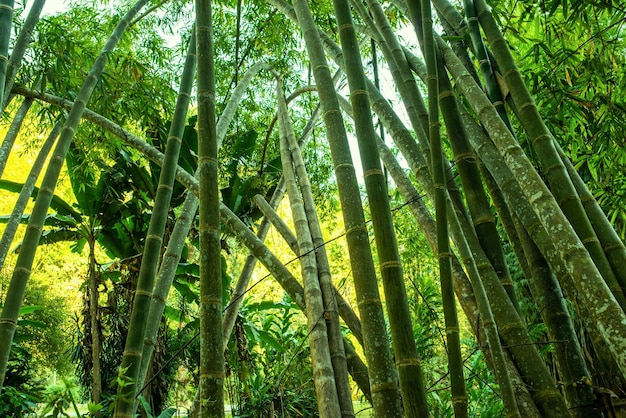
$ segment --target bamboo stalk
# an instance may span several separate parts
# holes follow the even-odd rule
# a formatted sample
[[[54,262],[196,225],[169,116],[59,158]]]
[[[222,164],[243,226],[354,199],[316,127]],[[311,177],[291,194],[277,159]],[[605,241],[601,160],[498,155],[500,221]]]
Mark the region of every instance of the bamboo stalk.
[[[278,110],[279,118],[281,159],[291,208],[297,235],[305,298],[309,333],[309,341],[318,409],[321,416],[336,417],[342,416],[329,345],[327,326],[324,320],[325,310],[324,302],[318,278],[318,268],[308,221],[306,215],[301,190],[302,184],[298,184],[294,168],[294,163],[288,137],[293,135],[295,141],[288,114],[281,82],[280,79],[277,83]]]
[[[0,242],[0,271],[4,266],[7,255],[25,209],[29,201],[37,179],[38,178],[50,152],[63,126],[62,119],[56,122],[39,152],[24,183],[2,235]]]
[[[354,413],[346,363],[346,355],[344,349],[343,337],[339,321],[338,302],[339,294],[333,285],[330,267],[325,247],[325,243],[316,209],[311,186],[299,145],[288,123],[286,123],[288,144],[290,149],[292,160],[302,195],[305,214],[308,221],[318,272],[318,277],[324,305],[324,316],[327,323],[328,341],[335,378],[341,413],[342,417],[354,417]],[[286,111],[286,104],[279,96],[279,106],[284,105]]]
[[[445,174],[443,161],[444,157],[440,134],[439,105],[439,76],[436,49],[433,36],[433,22],[431,13],[430,0],[420,0],[423,32],[422,51],[426,61],[428,94],[429,134],[431,153],[432,176],[434,191],[435,218],[437,226],[437,250],[446,333],[447,347],[448,351],[447,356],[451,388],[452,403],[455,417],[468,417],[467,405],[468,402],[465,387],[458,321],[452,274],[451,253],[448,228]]]
[[[14,0],[1,0],[0,3],[0,109],[4,110],[4,105],[5,99],[4,94],[6,82],[8,59],[9,43],[11,36],[11,31],[14,7]]]
[[[390,355],[385,324],[371,252],[357,183],[346,135],[330,73],[324,55],[320,34],[315,24],[305,1],[299,0],[294,3],[294,8],[279,0],[270,0],[270,3],[293,19],[297,20],[303,33],[317,86],[326,126],[336,175],[345,227],[359,311],[362,322],[365,354],[369,364],[372,398],[375,414],[382,416],[401,416],[401,410],[395,369]]]
[[[200,258],[200,404],[200,417],[224,417],[224,366],[222,318],[222,277],[219,206],[220,200],[218,177],[215,96],[215,75],[213,43],[212,0],[196,0],[197,75],[198,125],[199,230]]]
[[[428,415],[428,408],[420,361],[417,354],[401,265],[389,203],[385,178],[381,166],[375,139],[375,132],[372,120],[364,73],[355,32],[352,22],[350,11],[347,1],[333,0],[334,8],[339,29],[339,36],[343,53],[344,68],[348,81],[360,156],[371,214],[383,285],[393,345],[399,377],[405,416],[411,417]]]
[[[23,57],[28,46],[32,40],[32,36],[46,0],[34,0],[32,5],[16,40],[10,57],[7,64],[6,75],[6,79],[4,87],[4,99],[0,103],[0,113],[6,109],[10,99],[10,93],[18,70],[21,65]]]

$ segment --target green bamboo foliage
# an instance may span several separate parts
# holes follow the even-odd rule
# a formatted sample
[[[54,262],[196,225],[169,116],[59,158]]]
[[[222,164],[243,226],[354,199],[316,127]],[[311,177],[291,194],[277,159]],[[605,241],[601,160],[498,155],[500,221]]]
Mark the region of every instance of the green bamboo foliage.
[[[459,87],[480,119],[503,156],[513,175],[523,183],[524,191],[529,201],[550,236],[559,237],[554,243],[573,278],[578,294],[584,299],[587,306],[593,313],[599,330],[611,348],[615,359],[620,365],[623,374],[626,370],[626,358],[622,354],[626,348],[626,341],[623,337],[626,333],[626,318],[622,309],[607,286],[572,227],[559,208],[554,198],[532,166],[515,140],[495,111],[491,104],[454,54],[444,43],[439,42],[443,49],[447,67],[454,77]]]
[[[445,324],[446,328],[447,354],[451,386],[452,403],[455,417],[468,417],[467,398],[465,389],[459,327],[455,301],[451,259],[452,255],[449,242],[445,175],[443,162],[444,156],[440,134],[439,107],[439,79],[437,67],[437,52],[434,43],[430,0],[422,0],[421,5],[423,29],[423,41],[422,45],[428,74],[427,83],[429,102],[429,134],[431,154],[432,177],[435,195],[435,216],[437,227],[437,251]]]
[[[545,176],[556,200],[591,256],[596,266],[622,308],[626,309],[626,298],[618,282],[615,274],[604,252],[588,218],[578,195],[555,145],[555,140],[543,121],[514,61],[500,30],[483,0],[476,0],[475,4],[478,18],[500,67],[521,121],[540,162]]]
[[[4,94],[6,82],[8,59],[8,54],[13,14],[14,1],[10,0],[2,0],[0,3],[0,110],[5,107],[1,105],[5,102]]]
[[[0,176],[1,178],[11,151],[26,116],[33,102],[33,98],[26,97],[21,104],[14,116],[0,148]]]
[[[343,54],[344,67],[348,80],[360,155],[371,213],[388,314],[399,377],[405,416],[424,416],[429,414],[420,362],[417,354],[402,271],[389,204],[385,177],[380,165],[380,161],[375,140],[375,132],[372,120],[364,73],[349,7],[347,1],[333,0]]]
[[[329,347],[326,322],[324,320],[325,309],[318,277],[318,269],[311,235],[302,197],[293,167],[293,163],[288,136],[293,135],[285,102],[281,81],[277,81],[277,90],[280,136],[281,159],[291,208],[297,235],[304,288],[309,332],[309,341],[318,409],[321,416],[340,417],[341,413]]]
[[[5,260],[19,225],[20,220],[29,201],[37,179],[38,178],[50,152],[60,132],[64,122],[60,119],[54,126],[40,150],[33,164],[12,211],[1,238],[0,243],[0,270],[3,268]]]
[[[293,9],[287,4],[278,0],[269,1],[291,18],[296,17],[304,37],[319,95],[333,160],[344,221],[359,312],[362,323],[365,355],[368,361],[370,382],[374,412],[378,416],[398,416],[402,414],[396,377],[396,373],[389,350],[386,328],[378,288],[360,196],[345,130],[331,76],[324,54],[319,32],[315,25],[306,1],[296,0]]]
[[[215,90],[215,74],[213,56],[212,0],[196,0],[196,25],[198,73],[198,159],[199,183],[199,232],[200,256],[200,417],[218,417],[224,415],[224,358],[223,354],[221,257],[218,171],[216,129]]]
[[[10,95],[14,80],[25,52],[32,39],[32,35],[46,0],[34,0],[32,5],[13,47],[12,52],[7,64],[6,73],[6,79],[4,87],[4,101],[0,101],[0,114],[5,109],[10,99]]]
[[[3,386],[10,348],[17,322],[17,318],[22,301],[39,240],[47,213],[64,160],[87,103],[106,64],[108,56],[115,47],[129,23],[147,0],[139,0],[123,17],[113,31],[91,69],[73,105],[56,146],[42,182],[24,238],[23,243],[6,296],[6,301],[0,319],[0,390]],[[4,74],[0,78],[4,79]]]
[[[606,216],[578,173],[573,166],[571,161],[565,155],[561,148],[557,143],[559,154],[564,162],[565,166],[578,194],[605,253],[616,275],[619,284],[624,292],[626,292],[626,271],[623,267],[626,263],[626,247],[610,223]]]
[[[136,405],[134,400],[137,389],[137,382],[143,382],[140,376],[142,363],[149,362],[149,358],[142,361],[143,346],[147,328],[155,279],[160,258],[164,232],[168,216],[179,153],[188,110],[195,71],[195,40],[192,36],[182,76],[181,83],[167,142],[152,213],[144,247],[141,268],[139,274],[124,353],[122,361],[120,377],[128,382],[125,386],[120,386],[118,400],[116,404],[116,413],[123,417],[133,415]],[[160,317],[156,322],[160,324]]]

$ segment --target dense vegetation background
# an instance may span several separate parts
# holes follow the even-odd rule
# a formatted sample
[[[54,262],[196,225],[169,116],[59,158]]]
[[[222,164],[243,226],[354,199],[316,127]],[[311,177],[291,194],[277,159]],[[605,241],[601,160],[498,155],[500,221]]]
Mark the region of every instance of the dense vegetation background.
[[[527,416],[590,417],[625,408],[626,206],[626,9],[620,2],[518,1],[431,2],[406,2],[282,1],[71,1],[61,10],[39,0],[27,2],[0,0],[0,72],[1,144],[0,259],[0,416],[59,416],[66,411],[87,416],[168,416],[181,412],[211,416],[224,413],[224,403],[233,416]]]

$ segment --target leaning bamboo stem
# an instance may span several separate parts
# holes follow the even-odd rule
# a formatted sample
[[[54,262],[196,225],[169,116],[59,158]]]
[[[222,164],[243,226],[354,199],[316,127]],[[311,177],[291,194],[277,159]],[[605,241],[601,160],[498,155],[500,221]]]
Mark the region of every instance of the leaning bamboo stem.
[[[623,337],[626,333],[626,316],[583,246],[568,220],[564,216],[554,198],[532,166],[491,104],[454,54],[443,42],[439,42],[446,61],[446,65],[456,80],[459,87],[488,131],[514,176],[524,182],[524,193],[549,235],[560,238],[554,242],[574,280],[576,290],[584,299],[587,306],[593,313],[599,329],[608,343],[617,362],[620,366],[622,373],[626,373],[626,356],[621,355],[626,349],[626,341]]]
[[[512,99],[516,106],[519,119],[529,136],[531,145],[535,151],[553,195],[582,243],[589,253],[596,267],[622,309],[626,309],[626,297],[619,284],[615,274],[603,250],[590,222],[564,164],[558,153],[555,139],[546,126],[533,99],[530,94],[516,65],[506,42],[500,30],[483,0],[476,0],[475,4],[478,18],[490,44],[511,94]],[[622,342],[626,347],[626,339]],[[626,357],[623,362],[626,366]]]
[[[10,348],[17,323],[17,318],[24,294],[43,226],[64,160],[87,103],[106,64],[110,52],[114,49],[125,30],[129,22],[147,0],[139,0],[123,17],[115,28],[92,67],[86,79],[68,116],[47,169],[24,237],[22,249],[19,255],[7,294],[0,322],[0,390],[4,382],[6,369]],[[4,74],[2,74],[2,87],[0,91],[4,92]]]
[[[299,255],[298,239],[293,233],[290,228],[275,211],[262,195],[257,195],[254,196],[253,200],[256,205],[261,211],[265,217],[279,233],[295,255]]]
[[[346,355],[344,349],[343,337],[339,321],[338,304],[336,296],[336,290],[333,285],[330,268],[323,237],[310,182],[296,137],[287,118],[285,125],[289,149],[291,157],[302,195],[302,200],[304,207],[304,214],[307,219],[317,266],[319,283],[324,306],[324,315],[327,323],[328,341],[341,413],[341,417],[354,417],[354,413],[346,363]],[[288,117],[284,96],[279,96],[279,109],[282,108],[283,118]]]
[[[26,116],[33,102],[33,98],[25,98],[14,116],[10,126],[0,147],[0,177],[2,177],[11,151]]]
[[[195,41],[191,40],[182,76],[180,89],[169,133],[162,167],[154,203],[154,209],[150,218],[135,295],[121,367],[126,372],[122,375],[130,383],[120,388],[120,396],[116,406],[117,414],[134,414],[135,404],[134,399],[141,367],[143,347],[157,269],[161,254],[162,242],[168,215],[179,153],[181,146],[195,70]],[[123,400],[130,399],[129,403]]]
[[[3,105],[5,101],[4,95],[6,80],[8,60],[9,43],[10,39],[13,16],[14,0],[1,0],[0,3],[0,110],[4,109]]]
[[[23,25],[17,38],[7,65],[6,81],[4,87],[4,99],[0,101],[0,113],[2,113],[8,104],[12,87],[14,83],[15,77],[20,66],[24,55],[28,46],[32,40],[32,35],[46,0],[35,0],[32,5],[28,15],[25,20]]]
[[[626,292],[626,269],[622,267],[626,265],[626,246],[610,223],[596,200],[591,193],[578,173],[573,166],[570,160],[564,153],[559,144],[557,143],[557,149],[565,165],[569,175],[574,185],[592,225],[596,233],[609,262],[614,270],[619,284],[625,294]]]
[[[379,137],[377,142],[382,160],[404,197],[405,201],[410,202],[409,206],[421,229],[425,234],[434,252],[437,248],[436,225],[422,199],[418,198],[417,191],[400,166],[391,152]],[[502,396],[513,400],[519,399],[524,416],[539,416],[537,409],[528,391],[527,385],[523,382],[515,365],[508,366],[510,360],[506,358],[506,353],[499,354],[498,350],[503,351],[497,339],[495,343],[491,342],[492,351],[489,351],[489,346],[483,349],[488,358],[495,365],[494,370],[508,370],[511,376],[507,374],[501,375],[496,374],[496,379],[510,377],[511,384],[515,377],[514,397],[505,379],[500,383]],[[480,340],[480,325],[484,327],[493,321],[485,323],[483,318],[489,318],[488,314],[483,313],[484,304],[478,304],[471,284],[457,258],[453,254],[452,263],[455,291],[460,303],[472,325],[476,338]],[[416,170],[426,174],[419,177],[421,184],[432,194],[433,187],[428,170]],[[351,107],[342,99],[341,104],[348,114],[351,114]],[[497,336],[497,330],[487,334],[491,337]],[[464,262],[467,266],[470,259],[466,254]],[[476,271],[471,266],[467,271]],[[480,278],[477,272],[474,276]],[[504,356],[504,362],[499,356]]]
[[[285,102],[281,80],[277,84],[277,90],[280,136],[280,145],[282,166],[297,236],[304,288],[309,332],[309,341],[318,409],[321,416],[336,417],[341,416],[341,411],[330,351],[326,324],[324,320],[325,309],[318,277],[318,269],[311,235],[302,197],[293,167],[293,161],[288,136],[293,136],[295,141]]]
[[[486,195],[483,186],[475,155],[468,140],[460,119],[456,96],[441,61],[440,75],[439,80],[441,91],[439,98],[451,146],[463,186],[473,225],[480,243],[499,277],[516,310],[521,313],[513,282],[507,265],[494,218]]]

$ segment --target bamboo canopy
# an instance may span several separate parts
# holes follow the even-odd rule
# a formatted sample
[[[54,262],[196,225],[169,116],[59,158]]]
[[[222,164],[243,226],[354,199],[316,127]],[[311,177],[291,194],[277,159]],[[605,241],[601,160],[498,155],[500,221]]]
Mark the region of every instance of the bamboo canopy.
[[[507,28],[484,0],[357,1],[333,0],[332,5],[301,0],[229,5],[205,0],[173,5],[138,0],[113,20],[92,58],[74,86],[61,84],[62,74],[35,71],[43,37],[35,34],[52,21],[40,18],[45,1],[35,0],[23,22],[12,1],[0,0],[0,107],[6,135],[0,147],[0,187],[19,194],[0,240],[0,266],[10,273],[0,303],[0,391],[9,385],[10,365],[28,288],[52,226],[77,225],[71,239],[81,235],[90,244],[83,314],[91,367],[89,387],[92,403],[103,405],[106,388],[102,315],[118,308],[101,297],[107,285],[98,247],[121,265],[137,259],[137,274],[127,283],[127,310],[111,411],[114,417],[134,417],[140,405],[150,414],[154,380],[176,356],[195,356],[191,416],[225,416],[226,407],[240,396],[252,397],[246,334],[249,295],[261,280],[251,285],[259,261],[285,297],[270,308],[282,310],[290,327],[300,321],[305,331],[296,350],[307,353],[306,373],[319,417],[355,417],[357,392],[376,417],[471,416],[476,401],[470,347],[480,350],[497,386],[498,406],[509,417],[601,417],[626,397],[626,251],[617,216],[607,217],[561,131],[555,130],[530,84]],[[177,81],[178,97],[151,97],[137,68],[128,81],[114,75],[124,61],[115,54],[132,49],[149,26],[180,20],[190,37]],[[133,220],[145,222],[144,231],[124,225],[128,246],[113,246],[105,219],[114,204],[108,186],[72,185],[78,203],[63,206],[58,190],[64,172],[74,179],[89,168],[94,184],[106,183],[108,172],[128,168],[116,178],[138,193],[120,190],[115,209],[135,198],[147,202]],[[198,304],[194,315],[195,332],[161,370],[155,369],[174,287]],[[7,181],[7,169],[37,112],[55,115],[49,129],[24,184]],[[438,307],[429,307],[432,324],[420,317],[420,304],[428,304],[425,286],[415,276],[434,276]],[[277,358],[285,350],[267,329],[255,334]],[[549,19],[575,12],[554,0]],[[291,389],[284,386],[291,360],[279,374],[280,400]],[[279,53],[258,41],[266,35],[286,48]],[[127,99],[123,90],[144,87],[144,96]],[[197,289],[179,280],[181,273],[197,276]],[[423,330],[438,327],[436,310],[445,324],[439,337]],[[239,379],[243,394],[228,392],[231,379]],[[346,242],[340,255],[330,247],[336,238]],[[330,222],[341,228],[340,237],[329,238]],[[410,246],[424,236],[427,243],[417,253]],[[292,306],[303,315],[297,321],[285,314]],[[244,22],[247,9],[265,18]],[[434,269],[415,269],[431,256]],[[107,133],[94,141],[86,127]],[[273,401],[262,416],[279,414]],[[319,174],[324,163],[330,167],[327,179]],[[184,351],[199,337],[197,351]],[[20,244],[15,262],[9,248]],[[574,89],[569,71],[564,82]],[[178,68],[166,59],[158,65]],[[446,359],[433,368],[436,355]],[[224,35],[234,25],[234,38]],[[239,279],[229,283],[232,270]],[[22,238],[19,223],[27,224]]]

